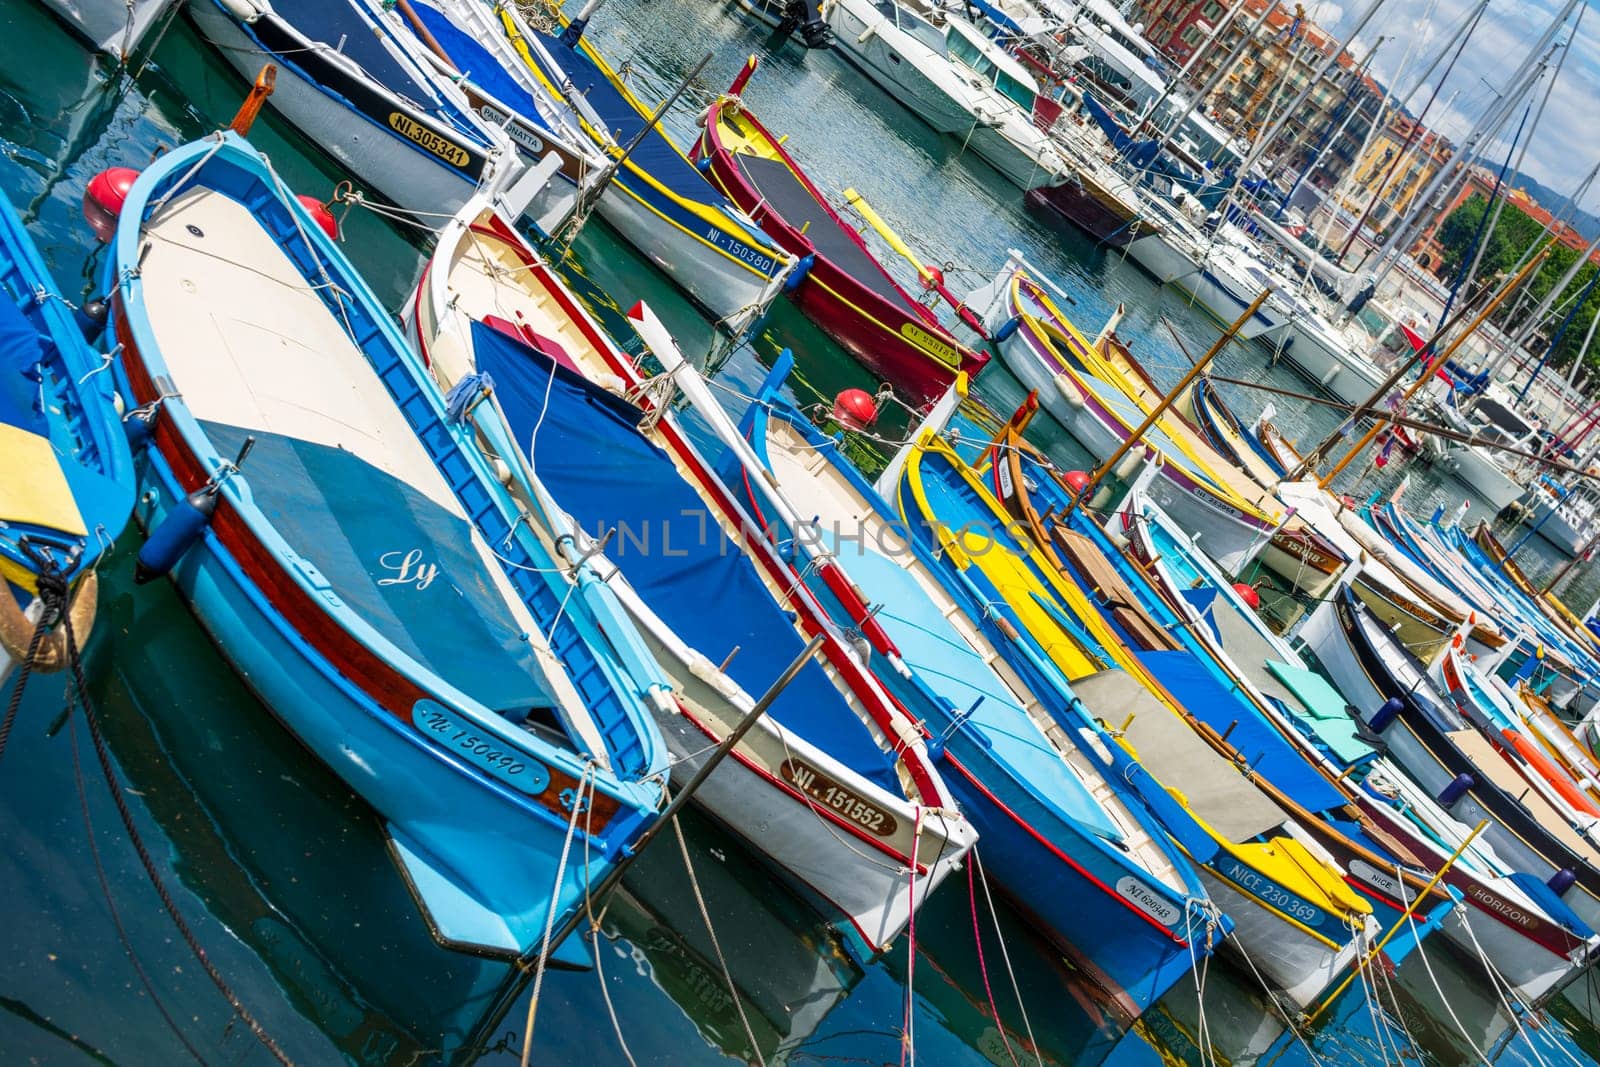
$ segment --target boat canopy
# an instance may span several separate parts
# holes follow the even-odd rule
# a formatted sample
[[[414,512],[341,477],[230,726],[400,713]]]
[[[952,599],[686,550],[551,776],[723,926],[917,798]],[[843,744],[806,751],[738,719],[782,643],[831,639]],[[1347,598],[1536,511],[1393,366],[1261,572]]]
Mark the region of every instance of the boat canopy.
[[[638,426],[645,413],[520,342],[477,321],[471,326],[479,371],[488,374],[514,434],[530,442],[528,454],[539,478],[562,508],[595,539],[615,530],[607,554],[658,617],[684,641],[714,663],[726,662],[725,672],[753,696],[763,693],[801,652],[804,644],[791,615],[777,602],[739,546],[726,537],[716,515],[681,476],[671,457],[640,434]],[[891,756],[882,749],[814,659],[779,696],[770,712],[772,718],[894,794],[903,795]]]
[[[516,111],[522,118],[536,123],[546,129],[550,127],[534,96],[506,70],[492,52],[470,34],[462,30],[443,13],[422,2],[412,5],[424,25],[450,57],[456,67],[464,73],[467,81],[496,98],[499,102]]]
[[[219,454],[234,455],[250,435],[256,440],[244,473],[253,503],[290,548],[301,569],[409,657],[511,722],[551,722],[550,710],[558,705],[528,642],[499,587],[487,576],[485,559],[475,550],[468,521],[379,467],[344,448],[253,428],[203,421],[205,432]]]

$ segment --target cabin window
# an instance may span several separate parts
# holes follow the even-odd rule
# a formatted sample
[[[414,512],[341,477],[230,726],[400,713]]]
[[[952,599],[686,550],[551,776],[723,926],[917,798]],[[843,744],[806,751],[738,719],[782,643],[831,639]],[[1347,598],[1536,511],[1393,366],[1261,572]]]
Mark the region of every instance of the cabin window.
[[[938,55],[946,55],[946,41],[944,33],[926,21],[904,9],[899,10],[899,27],[909,35]]]
[[[1014,77],[1003,72],[997,72],[996,86],[1002,94],[1025,109],[1031,111],[1034,105],[1036,94],[1034,87],[1026,84]]]

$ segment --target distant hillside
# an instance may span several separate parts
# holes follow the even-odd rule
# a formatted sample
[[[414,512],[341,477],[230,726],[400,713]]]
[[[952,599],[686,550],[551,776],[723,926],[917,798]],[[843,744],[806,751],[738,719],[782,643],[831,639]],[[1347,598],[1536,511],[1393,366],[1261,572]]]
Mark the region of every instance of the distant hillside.
[[[1541,183],[1532,177],[1519,172],[1515,185],[1522,185],[1544,207],[1553,213],[1559,214],[1571,190],[1557,191]],[[1569,221],[1583,236],[1592,241],[1600,232],[1600,218],[1585,211],[1580,207],[1571,217]]]

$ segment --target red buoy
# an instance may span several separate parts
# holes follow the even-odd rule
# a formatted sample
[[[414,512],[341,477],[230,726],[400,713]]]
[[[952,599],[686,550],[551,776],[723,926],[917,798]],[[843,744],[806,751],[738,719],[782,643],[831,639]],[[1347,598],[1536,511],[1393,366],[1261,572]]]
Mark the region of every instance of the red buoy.
[[[307,194],[300,194],[295,197],[329,238],[335,241],[339,240],[339,234],[337,222],[329,208],[314,197]]]
[[[1240,598],[1252,611],[1260,610],[1261,600],[1258,590],[1245,582],[1234,583],[1233,588]]]
[[[109,242],[115,234],[118,217],[140,172],[127,167],[112,167],[97,174],[90,180],[84,192],[82,210],[84,217],[100,242]]]
[[[1090,475],[1080,470],[1069,470],[1063,475],[1063,479],[1074,495],[1081,495],[1091,481]]]
[[[834,420],[848,429],[861,430],[874,424],[878,416],[878,408],[872,396],[864,390],[853,388],[844,390],[837,395],[833,407],[832,415]]]

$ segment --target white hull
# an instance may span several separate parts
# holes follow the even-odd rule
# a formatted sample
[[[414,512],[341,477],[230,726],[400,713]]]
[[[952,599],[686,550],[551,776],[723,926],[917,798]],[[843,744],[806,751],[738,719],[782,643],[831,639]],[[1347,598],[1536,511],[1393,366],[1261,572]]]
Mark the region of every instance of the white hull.
[[[895,96],[896,100],[939,133],[965,135],[974,125],[974,118],[960,100],[953,97],[910,62],[894,59],[903,44],[904,34],[890,24],[875,7],[842,1],[828,5],[825,19],[835,33],[834,50],[862,70],[871,80]],[[886,38],[895,42],[895,48],[886,42]]]
[[[303,78],[290,67],[280,66],[270,104],[315,144],[349,170],[350,174],[401,208],[435,215],[457,212],[477,190],[459,174],[385,128],[376,125],[319,86]],[[253,81],[265,59],[258,45],[212,0],[200,0],[188,6],[193,18],[231,66],[247,81]]]
[[[1195,303],[1220,322],[1231,323],[1247,308],[1256,294],[1242,295],[1242,287],[1229,284],[1224,275],[1218,274],[1212,264],[1200,264],[1188,256],[1164,230],[1136,237],[1127,247],[1129,256],[1164,285],[1170,285],[1189,295]],[[1239,336],[1246,340],[1257,340],[1279,325],[1271,318],[1267,304],[1262,309],[1239,329]]]
[[[1288,330],[1292,340],[1285,350],[1286,359],[1304,376],[1335,397],[1347,403],[1356,404],[1364,403],[1381,384],[1383,379],[1357,355],[1349,351],[1341,340],[1319,328],[1315,322],[1297,315],[1289,320]]]
[[[1149,484],[1148,495],[1170,515],[1230,574],[1239,574],[1246,562],[1270,540],[1265,531],[1245,520],[1243,516],[1211,496],[1190,491],[1164,462],[1159,473]],[[1099,462],[1111,458],[1123,440],[1082,401],[1076,385],[1068,378],[1057,379],[1015,335],[1000,346],[1000,357],[1028,390],[1036,390],[1043,407]]]
[[[1514,481],[1493,459],[1484,449],[1444,441],[1444,454],[1436,465],[1490,506],[1492,513],[1497,514],[1517,501],[1526,491],[1524,486]]]
[[[752,308],[760,309],[771,296],[768,290],[780,285],[783,275],[772,281],[709,247],[694,234],[663,222],[656,213],[620,186],[612,186],[599,201],[596,211],[602,218],[694,300],[718,319],[729,319]],[[633,299],[624,292],[616,295],[625,306]]]
[[[1214,902],[1237,923],[1234,931],[1223,949],[1246,959],[1246,968],[1258,970],[1269,984],[1297,1009],[1307,1009],[1318,997],[1355,959],[1358,940],[1353,936],[1337,949],[1275,915],[1205,867],[1199,867],[1201,878]]]

